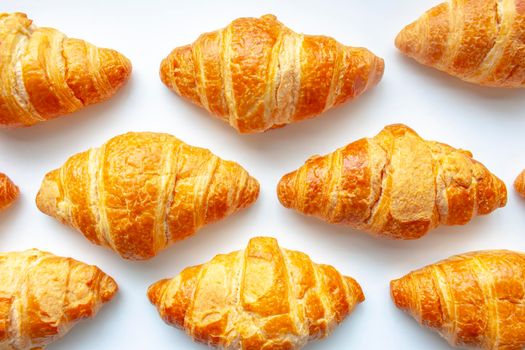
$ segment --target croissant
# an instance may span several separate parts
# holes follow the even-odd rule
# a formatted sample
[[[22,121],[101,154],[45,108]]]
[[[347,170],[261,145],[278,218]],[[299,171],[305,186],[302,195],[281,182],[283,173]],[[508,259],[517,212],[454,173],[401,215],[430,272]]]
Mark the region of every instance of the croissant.
[[[314,264],[306,254],[280,248],[275,238],[259,237],[251,240],[245,250],[217,256],[205,264],[187,268],[174,278],[158,281],[149,288],[148,297],[157,308],[162,318],[169,324],[184,330],[197,341],[219,349],[238,350],[246,349],[255,350],[301,349],[309,340],[326,338],[352,311],[356,304],[364,301],[364,296],[358,283],[352,278],[343,276],[331,266]]]
[[[298,34],[285,26],[272,15],[266,15],[259,18],[238,18],[221,30],[201,35],[193,44],[176,48],[161,62],[160,75],[163,83],[179,95],[204,108],[220,119],[227,122],[241,133],[257,133],[316,116],[329,109],[356,97],[377,84],[383,75],[384,61],[365,49],[345,46],[328,37]]]
[[[522,44],[525,39],[525,7],[521,0],[452,0],[443,3],[429,10],[416,21],[404,28],[395,39],[396,46],[406,55],[425,65],[433,67],[468,82],[486,86],[513,88],[525,87],[525,51]]]
[[[453,346],[497,350],[516,350],[525,348],[525,298],[523,284],[525,277],[525,254],[503,250],[473,252],[456,256],[410,273],[402,278],[391,282],[391,296],[397,307],[408,312],[421,324],[438,332]]]
[[[118,287],[114,280],[95,266],[88,265],[70,258],[59,257],[46,252],[33,249],[28,251],[4,253],[0,254],[0,349],[17,350],[41,349],[63,336],[79,321],[85,318],[95,316],[103,304],[111,300],[117,291]]]
[[[24,13],[0,13],[0,127],[13,127],[28,126],[79,110],[85,106],[103,101],[110,97],[128,80],[131,70],[131,65],[128,59],[116,51],[98,48],[82,40],[69,38],[57,30],[50,28],[36,28]]]
[[[258,198],[259,184],[237,163],[220,159],[208,150],[191,146],[168,134],[146,133],[129,133],[115,137],[102,146],[73,156],[59,169],[53,170],[46,175],[36,199],[37,206],[41,211],[82,232],[91,242],[110,248],[126,259],[140,260],[149,259],[172,243],[195,233],[200,227],[223,218],[252,204]]]
[[[12,204],[16,200],[19,195],[19,190],[17,186],[4,174],[0,172],[0,211],[4,210]]]
[[[521,172],[515,180],[514,185],[514,187],[516,191],[521,196],[525,198],[525,170]]]
[[[313,156],[299,169],[286,175],[280,180],[277,190],[280,202],[287,208],[292,208],[304,214],[318,217],[330,223],[342,224],[381,236],[397,239],[417,239],[439,225],[462,225],[468,223],[474,216],[487,214],[506,204],[507,193],[504,183],[486,169],[483,165],[472,159],[472,153],[437,142],[424,140],[409,127],[399,124],[387,126],[374,138],[363,138],[324,156]]]

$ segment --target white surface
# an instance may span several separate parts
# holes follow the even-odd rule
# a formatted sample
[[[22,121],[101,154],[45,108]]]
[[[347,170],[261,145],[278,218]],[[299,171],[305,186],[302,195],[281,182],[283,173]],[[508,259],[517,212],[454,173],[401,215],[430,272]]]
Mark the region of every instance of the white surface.
[[[392,41],[399,30],[437,1],[383,0],[257,1],[123,1],[89,0],[81,1],[2,1],[0,11],[24,11],[40,26],[53,26],[70,36],[86,39],[99,46],[114,48],[128,56],[133,64],[132,78],[127,86],[108,102],[88,108],[73,115],[26,129],[0,131],[0,170],[9,174],[22,190],[22,197],[12,209],[0,215],[0,250],[7,251],[36,247],[98,265],[118,281],[121,292],[96,318],[79,324],[63,339],[48,348],[53,350],[78,349],[207,349],[192,342],[184,333],[164,324],[145,296],[146,288],[158,279],[174,275],[187,266],[204,262],[216,254],[243,248],[251,236],[270,235],[278,238],[282,246],[306,252],[316,261],[330,264],[361,282],[367,299],[329,339],[309,345],[305,349],[446,349],[448,345],[436,335],[419,327],[415,321],[394,307],[389,298],[389,281],[424,265],[469,250],[496,248],[525,249],[523,233],[525,202],[521,202],[510,187],[515,176],[524,167],[525,91],[482,88],[467,84],[417,64],[401,56]],[[102,144],[111,137],[131,130],[168,132],[193,145],[206,147],[224,158],[238,161],[261,182],[261,196],[254,206],[217,224],[206,227],[195,236],[171,247],[152,260],[145,262],[124,261],[111,251],[91,244],[79,233],[40,213],[33,202],[44,173],[61,165],[71,155]],[[357,231],[330,225],[283,208],[276,199],[275,188],[281,176],[303,164],[308,157],[317,153],[324,154],[361,137],[375,135],[384,125],[395,122],[406,123],[427,139],[434,139],[467,149],[509,185],[509,199],[507,207],[462,227],[441,227],[420,240],[411,242],[379,240]],[[322,117],[258,135],[239,136],[233,129],[170,92],[158,79],[158,64],[174,47],[192,42],[200,33],[221,28],[237,17],[261,15],[272,12],[292,29],[306,33],[331,35],[344,44],[367,47],[386,61],[385,77],[379,86],[356,101],[327,113]]]

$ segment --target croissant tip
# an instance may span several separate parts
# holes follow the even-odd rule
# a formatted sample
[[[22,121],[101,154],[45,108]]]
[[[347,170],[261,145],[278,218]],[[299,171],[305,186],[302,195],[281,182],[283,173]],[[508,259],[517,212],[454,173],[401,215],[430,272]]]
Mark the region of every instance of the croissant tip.
[[[158,305],[159,303],[163,288],[167,284],[169,280],[167,279],[163,279],[161,280],[156,282],[149,286],[148,290],[147,291],[147,296],[150,301],[153,305]]]
[[[295,178],[294,173],[290,173],[283,176],[279,182],[277,188],[277,195],[280,202],[284,207],[288,208],[292,208],[292,199],[294,198],[294,194],[292,192],[294,188],[293,183],[293,179]]]
[[[396,306],[401,309],[407,309],[409,305],[408,294],[405,281],[401,277],[401,279],[392,280],[390,283],[390,292],[392,300]]]
[[[4,210],[13,204],[20,195],[20,191],[18,187],[11,180],[7,175],[0,173],[0,182],[4,182],[3,188],[4,187],[3,191],[4,195],[0,199],[0,210]]]
[[[347,283],[352,289],[356,296],[357,302],[360,303],[364,302],[366,298],[365,297],[363,290],[360,284],[354,279],[350,277],[345,276]]]
[[[55,170],[46,175],[38,192],[36,198],[36,205],[40,211],[50,216],[57,217],[57,201],[60,195],[60,190],[57,182],[55,179],[57,171]]]
[[[111,300],[115,295],[118,291],[118,285],[115,280],[111,277],[107,275],[105,275],[102,280],[100,285],[101,295],[102,302],[107,302]]]

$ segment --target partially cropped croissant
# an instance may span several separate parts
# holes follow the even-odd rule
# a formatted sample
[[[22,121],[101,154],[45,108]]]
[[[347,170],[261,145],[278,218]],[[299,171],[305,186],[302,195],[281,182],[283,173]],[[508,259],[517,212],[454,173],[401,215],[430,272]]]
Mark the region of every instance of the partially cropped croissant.
[[[49,344],[65,335],[78,321],[95,315],[104,303],[112,299],[118,288],[114,280],[95,266],[88,265],[70,258],[59,257],[49,253],[34,249],[22,252],[0,253],[0,349],[11,350],[17,350],[42,349]]]
[[[159,281],[148,288],[148,297],[157,308],[164,321],[173,326],[183,329],[197,341],[220,349],[237,350],[247,349],[254,350],[296,350],[302,348],[309,340],[325,338],[351,313],[355,305],[363,301],[364,297],[360,286],[353,278],[343,276],[331,266],[314,264],[306,254],[281,248],[274,238],[259,237],[251,240],[245,250],[217,256],[207,263],[185,269],[176,278]]]
[[[24,13],[9,14],[0,12],[0,127],[11,127],[28,126],[76,111],[85,106],[103,101],[110,97],[127,81],[131,71],[131,65],[128,59],[116,51],[98,48],[82,40],[69,38],[57,30],[50,28],[36,28]]]
[[[487,170],[483,165],[472,159],[472,154],[437,142],[424,140],[411,129],[406,126],[400,124],[387,126],[376,137],[360,139],[325,156],[312,157],[301,168],[282,177],[277,189],[280,202],[286,207],[295,209],[305,214],[319,217],[331,223],[339,223],[382,236],[398,239],[417,239],[440,224],[455,225],[467,224],[475,215],[487,214],[506,204],[506,188],[503,182]]]
[[[347,47],[328,37],[298,34],[285,26],[272,15],[266,15],[259,18],[244,18],[236,19],[224,29],[201,35],[193,44],[176,48],[161,64],[160,75],[163,82],[172,90],[196,104],[207,109],[210,113],[227,122],[241,133],[256,133],[312,117],[356,97],[377,84],[383,75],[384,61],[364,48]]]
[[[0,211],[4,210],[12,204],[17,198],[19,194],[19,190],[17,186],[4,174],[0,172]]]
[[[422,325],[437,331],[453,346],[497,350],[519,350],[525,348],[525,295],[524,291],[525,271],[525,254],[500,250],[475,252],[456,256],[410,273],[402,278],[391,282],[391,290],[392,298],[397,307],[409,313]]]
[[[519,88],[525,86],[525,51],[524,47],[525,35],[525,7],[522,0],[450,0],[431,9],[413,23],[404,28],[396,38],[396,46],[406,55],[421,63],[438,69],[463,80],[481,85],[497,87]]]
[[[172,243],[193,234],[202,226],[218,220],[252,204],[257,199],[260,184],[236,163],[220,159],[208,150],[188,145],[168,134],[146,133],[130,133],[115,137],[102,146],[73,156],[59,169],[52,171],[46,175],[36,199],[38,209],[79,230],[93,243],[108,247],[120,254],[123,258],[140,260],[150,258]]]

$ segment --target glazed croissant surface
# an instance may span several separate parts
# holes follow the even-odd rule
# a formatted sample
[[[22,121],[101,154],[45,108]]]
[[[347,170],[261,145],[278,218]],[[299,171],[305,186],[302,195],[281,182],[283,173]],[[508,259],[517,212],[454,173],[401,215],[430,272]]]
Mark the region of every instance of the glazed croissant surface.
[[[259,18],[238,18],[221,30],[201,35],[193,44],[176,48],[162,62],[160,70],[161,79],[171,90],[206,109],[212,114],[227,122],[241,133],[256,133],[312,117],[356,97],[377,84],[383,75],[384,61],[365,49],[345,46],[328,37],[298,34],[285,26],[272,15],[266,15]]]
[[[516,350],[525,348],[525,254],[503,250],[474,252],[455,256],[413,272],[397,280],[391,281],[391,290],[392,298],[397,307],[409,313],[421,324],[438,332],[453,346],[497,350],[495,349]]]
[[[61,168],[51,171],[46,175],[36,199],[38,208],[43,212],[79,230],[93,243],[108,247],[120,254],[123,258],[141,260],[150,258],[172,243],[195,233],[200,227],[218,220],[252,204],[258,198],[259,184],[237,163],[220,159],[208,150],[188,145],[171,135],[145,132],[125,134],[115,137],[102,146],[73,156]]]
[[[70,258],[59,257],[46,252],[34,249],[21,252],[0,253],[0,349],[17,350],[42,349],[49,344],[65,335],[76,323],[82,319],[95,316],[102,305],[112,299],[117,291],[118,287],[114,280],[95,266],[88,265]]]
[[[19,195],[19,190],[17,186],[4,174],[0,172],[0,211],[4,210],[12,204],[16,200]]]
[[[313,156],[299,169],[286,175],[280,180],[277,191],[280,202],[287,208],[292,208],[304,214],[318,217],[328,222],[342,224],[382,236],[397,239],[417,239],[439,225],[460,225],[468,223],[474,216],[487,214],[506,204],[507,193],[504,183],[490,172],[481,164],[473,159],[471,153],[437,142],[425,140],[404,124],[386,126],[379,134],[372,138],[363,138],[324,156]]]
[[[112,96],[128,79],[131,72],[131,65],[128,59],[114,50],[98,48],[82,40],[69,38],[57,30],[50,28],[38,28],[23,13],[0,13],[0,127],[13,127],[28,126],[76,111],[85,106],[103,101]]]
[[[195,340],[220,349],[237,350],[245,349],[256,350],[300,349],[310,340],[323,338],[329,335],[364,298],[361,288],[353,278],[343,276],[331,266],[314,264],[306,254],[281,248],[274,238],[259,237],[251,240],[245,250],[217,256],[205,264],[184,269],[176,278],[159,281],[148,288],[148,297],[157,308],[164,321],[173,326],[183,329]]]
[[[522,0],[449,0],[429,10],[416,21],[403,29],[396,38],[396,46],[406,55],[421,63],[438,69],[466,81],[486,86],[516,88],[525,86],[525,8]]]

